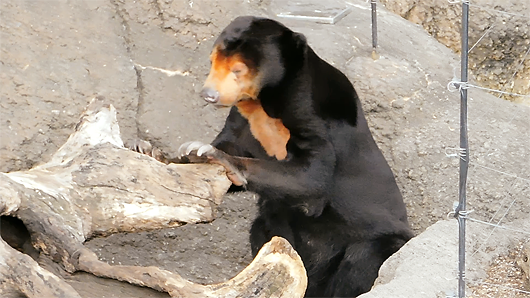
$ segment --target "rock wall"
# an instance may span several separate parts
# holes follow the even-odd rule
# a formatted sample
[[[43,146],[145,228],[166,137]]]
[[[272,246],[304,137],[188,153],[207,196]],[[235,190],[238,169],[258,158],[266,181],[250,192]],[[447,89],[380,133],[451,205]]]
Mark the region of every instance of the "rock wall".
[[[471,72],[479,86],[512,93],[527,95],[527,97],[504,95],[502,97],[513,101],[530,103],[530,59],[529,49],[530,43],[530,2],[523,0],[498,1],[488,0],[471,1],[469,19],[469,39],[470,49],[469,64]],[[462,6],[460,2],[429,0],[402,0],[396,1],[380,0],[386,8],[417,24],[423,26],[425,30],[439,41],[455,51],[460,53],[461,45],[461,12]],[[498,93],[491,93],[497,96],[502,96]]]
[[[256,14],[261,10],[259,2],[235,1],[119,1],[92,0],[88,1],[0,1],[1,50],[0,63],[0,172],[6,172],[30,168],[46,159],[66,140],[81,112],[93,95],[97,94],[110,98],[117,110],[124,141],[138,136],[148,139],[169,153],[174,149],[161,140],[188,138],[195,136],[213,136],[212,128],[218,129],[222,122],[221,118],[215,121],[205,114],[215,114],[214,109],[199,109],[202,104],[196,95],[200,85],[199,81],[208,71],[208,56],[214,36],[238,14]]]

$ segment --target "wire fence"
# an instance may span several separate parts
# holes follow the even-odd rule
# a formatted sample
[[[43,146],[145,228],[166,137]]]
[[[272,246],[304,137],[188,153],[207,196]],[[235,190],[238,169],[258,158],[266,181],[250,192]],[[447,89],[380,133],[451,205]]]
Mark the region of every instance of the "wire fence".
[[[458,281],[458,298],[466,297],[466,256],[472,256],[485,249],[495,233],[508,233],[519,234],[518,238],[530,238],[530,229],[510,226],[509,215],[513,210],[517,203],[522,203],[528,206],[528,198],[524,193],[530,189],[530,180],[527,172],[513,173],[508,172],[494,166],[488,166],[472,161],[470,153],[468,135],[468,89],[473,88],[495,93],[500,97],[504,94],[529,98],[529,94],[519,94],[501,90],[496,90],[475,85],[468,83],[468,59],[471,52],[483,39],[487,35],[493,30],[494,26],[488,28],[471,48],[468,43],[469,14],[470,6],[474,9],[480,9],[513,17],[526,18],[530,20],[530,12],[525,13],[514,13],[472,4],[468,0],[449,2],[462,7],[461,56],[461,74],[460,79],[454,79],[448,84],[459,91],[461,104],[460,125],[460,146],[458,155],[460,160],[459,202],[452,212],[459,223]],[[509,186],[503,187],[505,191],[499,204],[493,214],[480,214],[467,209],[467,188],[468,170],[470,166],[481,175],[492,175],[489,177],[498,177],[499,181],[508,181]],[[523,288],[513,286],[508,281],[513,272],[507,270],[503,277],[495,283],[479,281],[474,284],[479,285],[485,285],[495,290],[488,294],[492,297],[530,297],[530,292]],[[490,233],[477,244],[473,250],[466,250],[466,221],[485,226],[491,227]],[[527,44],[528,48],[511,76],[510,80],[514,80],[517,73],[522,67],[525,60],[529,58],[530,44]],[[516,117],[522,117],[518,114],[526,110],[518,109],[507,122],[509,126]],[[480,156],[483,161],[487,159],[493,149],[492,147]],[[520,258],[523,250],[519,249],[513,258]],[[470,179],[480,179],[478,175],[473,175]],[[526,155],[519,157],[529,159]],[[482,117],[487,115],[478,115]]]
[[[523,248],[528,243],[530,248],[530,227],[521,228],[510,226],[507,217],[519,201],[528,206],[530,195],[530,176],[528,172],[524,172],[516,174],[507,172],[502,169],[475,163],[471,158],[468,135],[468,89],[477,89],[496,94],[499,98],[504,95],[516,97],[530,98],[530,94],[520,94],[506,91],[524,65],[525,60],[530,58],[530,42],[527,42],[527,49],[516,66],[508,82],[499,90],[479,86],[468,82],[468,71],[469,55],[484,38],[495,29],[494,23],[485,30],[480,37],[470,48],[468,31],[470,21],[469,14],[470,8],[481,10],[510,17],[528,19],[530,24],[530,11],[524,13],[504,11],[499,9],[474,4],[467,0],[449,1],[450,4],[462,6],[461,47],[461,71],[460,78],[453,78],[448,85],[449,91],[459,91],[460,97],[460,146],[455,154],[445,154],[449,157],[460,157],[459,198],[451,213],[459,222],[458,277],[458,298],[466,298],[466,289],[470,286],[466,284],[466,256],[472,256],[485,249],[495,233],[514,233],[525,238],[508,263],[514,264],[514,259],[522,258]],[[488,177],[496,177],[500,180],[509,181],[509,186],[504,188],[505,192],[502,196],[500,203],[492,215],[484,214],[480,215],[472,210],[467,210],[467,186],[468,172],[470,166],[476,171],[480,171],[482,175],[491,175]],[[501,272],[501,277],[496,279],[494,283],[479,281],[474,282],[474,286],[485,286],[490,290],[486,295],[490,297],[530,297],[530,280],[526,289],[524,287],[524,281],[516,285],[508,280],[514,277],[513,270],[507,270]],[[489,234],[470,251],[466,249],[466,220],[484,226],[491,227]],[[372,18],[372,41],[373,51],[376,52],[377,42],[376,0],[371,0]],[[507,122],[507,125],[511,125],[513,120],[517,117],[521,110],[517,110]],[[493,148],[493,147],[482,154],[481,159],[486,160]],[[480,179],[478,175],[471,175],[471,179]],[[530,158],[525,155],[520,158]],[[527,197],[523,192],[528,191]],[[488,115],[480,115],[477,117],[483,117]]]
[[[515,284],[509,281],[515,277],[512,269],[497,270],[501,278],[496,278],[493,282],[481,280],[467,284],[466,270],[475,268],[466,268],[466,257],[472,256],[489,249],[488,245],[494,245],[495,235],[501,233],[511,237],[524,240],[509,261],[513,265],[514,259],[521,257],[522,251],[521,246],[530,241],[530,221],[527,226],[520,227],[509,217],[520,204],[524,204],[522,214],[530,215],[530,173],[525,168],[516,173],[507,171],[498,163],[490,162],[493,150],[503,151],[495,144],[479,154],[474,154],[469,145],[473,139],[473,132],[468,138],[468,90],[473,89],[485,91],[495,95],[500,98],[505,95],[530,99],[530,94],[522,94],[510,91],[517,74],[523,69],[525,61],[530,58],[530,42],[525,43],[527,47],[519,61],[515,62],[513,71],[500,90],[473,84],[468,81],[468,71],[469,57],[478,46],[484,41],[486,36],[498,29],[493,23],[484,29],[477,41],[470,45],[469,38],[470,10],[480,10],[510,18],[522,18],[529,21],[527,23],[530,27],[530,11],[515,12],[500,10],[500,6],[488,7],[472,3],[468,0],[449,0],[450,5],[461,5],[462,13],[461,52],[461,69],[459,78],[453,78],[448,84],[448,90],[453,91],[458,91],[460,95],[460,144],[456,154],[445,154],[449,157],[456,157],[460,158],[459,199],[450,213],[458,220],[459,227],[458,274],[457,297],[464,298],[470,286],[486,286],[490,291],[487,295],[474,297],[516,298],[525,297],[530,298],[530,282],[526,290],[521,283]],[[466,244],[469,240],[466,234],[466,222],[491,228],[488,233],[466,250]],[[377,24],[377,0],[367,0],[370,4],[371,9],[372,49],[372,56],[376,58],[378,45]],[[468,209],[468,202],[472,205],[475,198],[480,195],[492,196],[492,206],[487,210],[478,210]],[[493,188],[490,184],[487,188],[476,187],[484,176],[498,181],[499,194],[494,195],[486,193]],[[530,109],[516,109],[505,122],[505,126],[511,126],[518,118],[530,119],[530,115],[520,115]],[[472,185],[477,188],[472,192],[468,200],[468,176]],[[491,117],[485,112],[481,115],[473,115],[474,118]],[[481,265],[467,263],[472,267]],[[518,158],[530,158],[525,155]],[[526,137],[530,140],[530,132]]]

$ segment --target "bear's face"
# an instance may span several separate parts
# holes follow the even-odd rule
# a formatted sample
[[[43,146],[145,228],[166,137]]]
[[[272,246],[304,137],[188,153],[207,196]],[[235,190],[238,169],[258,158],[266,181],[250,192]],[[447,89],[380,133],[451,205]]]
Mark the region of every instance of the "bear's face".
[[[257,69],[252,65],[251,61],[246,61],[240,53],[236,53],[229,55],[218,46],[216,46],[210,55],[211,67],[210,72],[203,87],[202,95],[207,101],[225,106],[231,106],[243,99],[256,99],[259,92],[260,82]]]
[[[204,84],[201,96],[209,102],[225,106],[231,106],[242,100],[250,99],[256,100],[262,88],[278,84],[283,78],[285,71],[285,60],[292,60],[292,54],[302,48],[301,45],[306,46],[305,39],[301,34],[295,33],[276,21],[254,17],[238,17],[224,29],[216,41],[210,57],[211,65],[210,72]]]

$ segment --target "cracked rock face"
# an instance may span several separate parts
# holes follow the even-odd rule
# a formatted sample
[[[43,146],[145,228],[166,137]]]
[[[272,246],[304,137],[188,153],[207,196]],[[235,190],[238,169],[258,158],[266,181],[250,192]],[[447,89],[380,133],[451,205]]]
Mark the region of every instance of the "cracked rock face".
[[[107,2],[99,1],[78,2],[2,1],[0,5],[1,48],[0,79],[2,83],[0,90],[0,171],[5,172],[16,170],[27,169],[49,157],[63,144],[73,129],[78,117],[93,95],[100,94],[111,98],[119,113],[120,126],[122,134],[129,137],[136,133],[134,117],[136,109],[138,95],[134,66],[125,47],[124,40],[118,37],[124,34],[123,29],[114,15],[114,7]]]
[[[472,48],[469,55],[469,64],[471,73],[478,85],[487,88],[525,95],[530,94],[530,25],[528,11],[530,11],[530,3],[526,0],[517,0],[501,2],[490,0],[478,0],[471,3],[469,18],[469,43]],[[409,0],[395,1],[381,0],[386,8],[415,23],[420,25],[439,41],[456,52],[460,52],[461,44],[460,30],[461,26],[461,2],[454,4],[445,1],[427,0],[429,1]],[[530,104],[530,98],[517,96],[502,95],[503,98],[517,102],[524,102]],[[497,96],[502,96],[498,93],[491,93]]]
[[[238,14],[262,14],[261,1],[251,3],[233,0],[227,1],[109,1],[97,0],[84,2],[0,1],[1,52],[0,77],[2,83],[0,109],[0,172],[28,169],[47,158],[63,143],[71,132],[79,114],[93,95],[101,95],[111,99],[118,112],[118,117],[123,140],[138,137],[150,139],[152,143],[171,155],[175,148],[159,140],[185,140],[204,137],[203,141],[210,141],[220,128],[225,111],[217,111],[213,108],[200,109],[204,105],[198,94],[201,82],[208,71],[208,56],[214,37]]]

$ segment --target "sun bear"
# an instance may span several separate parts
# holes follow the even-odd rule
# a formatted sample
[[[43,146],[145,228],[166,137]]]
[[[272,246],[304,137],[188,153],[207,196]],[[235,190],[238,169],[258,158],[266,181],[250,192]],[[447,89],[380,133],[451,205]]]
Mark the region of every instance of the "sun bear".
[[[392,172],[371,134],[357,94],[347,77],[340,71],[317,56],[302,34],[294,32],[278,22],[270,19],[246,16],[237,18],[225,28],[215,42],[210,56],[211,68],[201,93],[205,100],[215,105],[232,107],[223,129],[210,145],[197,142],[187,142],[180,147],[179,154],[185,158],[201,157],[225,167],[229,178],[234,184],[259,194],[259,213],[250,230],[250,243],[254,254],[274,236],[280,236],[288,240],[302,258],[308,275],[307,297],[354,297],[370,290],[383,262],[413,236],[408,224],[406,208]]]

